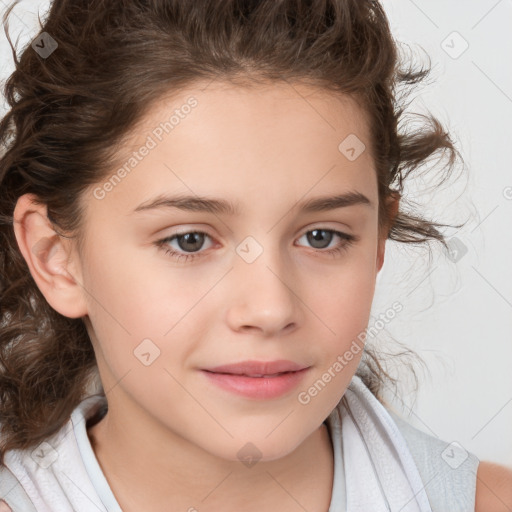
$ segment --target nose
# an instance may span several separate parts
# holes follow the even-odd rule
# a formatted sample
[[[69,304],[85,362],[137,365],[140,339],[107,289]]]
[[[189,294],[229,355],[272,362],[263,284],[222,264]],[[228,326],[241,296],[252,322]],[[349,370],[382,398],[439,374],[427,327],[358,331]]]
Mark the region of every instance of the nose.
[[[297,326],[300,309],[300,301],[296,291],[297,279],[294,279],[293,270],[285,261],[283,256],[278,250],[272,251],[265,249],[255,261],[249,263],[242,258],[236,257],[234,267],[229,279],[229,292],[227,319],[229,326],[235,331],[258,331],[267,337],[287,333]]]

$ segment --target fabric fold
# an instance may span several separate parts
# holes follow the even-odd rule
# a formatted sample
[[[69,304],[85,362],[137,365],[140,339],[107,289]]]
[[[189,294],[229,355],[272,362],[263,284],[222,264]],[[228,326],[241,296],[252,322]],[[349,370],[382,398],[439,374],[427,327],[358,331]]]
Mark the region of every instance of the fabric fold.
[[[346,512],[354,512],[365,510],[376,512],[398,511],[403,512],[432,512],[428,497],[418,470],[405,439],[386,409],[370,391],[358,376],[354,376],[339,405],[332,413],[339,412],[343,431],[342,447],[346,494]]]

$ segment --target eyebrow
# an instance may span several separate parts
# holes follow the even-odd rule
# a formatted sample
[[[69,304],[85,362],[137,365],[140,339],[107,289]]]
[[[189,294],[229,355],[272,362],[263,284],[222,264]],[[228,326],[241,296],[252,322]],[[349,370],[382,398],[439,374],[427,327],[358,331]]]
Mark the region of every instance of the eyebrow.
[[[202,196],[165,196],[161,195],[153,199],[145,202],[135,208],[134,213],[144,211],[163,208],[174,208],[187,211],[229,215],[236,216],[241,213],[239,204],[232,203],[223,199]],[[348,207],[356,205],[365,205],[373,209],[373,204],[366,196],[359,192],[348,192],[343,194],[331,196],[324,196],[304,201],[295,206],[299,211],[307,213],[328,211],[340,208]]]

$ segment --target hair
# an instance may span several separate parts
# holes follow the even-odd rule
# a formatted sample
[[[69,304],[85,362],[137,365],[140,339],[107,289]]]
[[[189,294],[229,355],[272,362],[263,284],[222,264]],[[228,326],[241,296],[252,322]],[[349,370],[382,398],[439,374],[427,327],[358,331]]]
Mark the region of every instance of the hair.
[[[403,243],[425,245],[434,240],[448,247],[439,225],[403,208],[404,200],[394,218],[384,206],[389,196],[402,197],[405,180],[434,156],[449,157],[442,169],[443,181],[449,176],[459,155],[446,131],[433,115],[417,115],[422,122],[417,130],[406,132],[400,128],[406,113],[408,94],[430,73],[430,66],[414,66],[402,57],[381,4],[375,0],[121,0],[54,0],[41,26],[59,45],[52,54],[43,59],[28,43],[18,59],[8,33],[8,16],[18,1],[9,6],[2,20],[16,66],[2,90],[10,107],[0,123],[1,158],[0,163],[0,465],[7,450],[33,447],[60,430],[98,375],[94,352],[83,318],[66,318],[54,310],[41,294],[18,247],[13,228],[13,213],[18,197],[31,192],[47,207],[48,218],[57,233],[82,243],[83,195],[90,187],[103,181],[117,162],[115,151],[152,105],[170,93],[204,81],[216,80],[241,85],[284,82],[303,83],[353,98],[364,111],[370,125],[370,146],[377,174],[379,201],[379,233],[386,229],[388,239]],[[379,401],[385,385],[397,381],[381,366],[380,357],[367,343],[357,373]]]

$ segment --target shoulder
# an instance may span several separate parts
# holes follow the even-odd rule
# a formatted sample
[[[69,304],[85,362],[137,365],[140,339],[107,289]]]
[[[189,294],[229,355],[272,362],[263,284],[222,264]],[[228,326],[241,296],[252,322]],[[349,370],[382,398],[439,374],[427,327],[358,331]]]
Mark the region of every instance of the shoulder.
[[[478,467],[477,476],[476,495],[475,512],[509,512],[512,508],[512,468],[500,465],[492,462],[482,461]]]
[[[12,510],[3,499],[0,498],[0,512],[12,512]]]
[[[475,510],[475,502],[477,475],[477,469],[480,463],[479,458],[455,441],[449,442],[429,434],[415,427],[393,410],[387,409],[404,438],[424,484],[433,511],[467,512]]]

